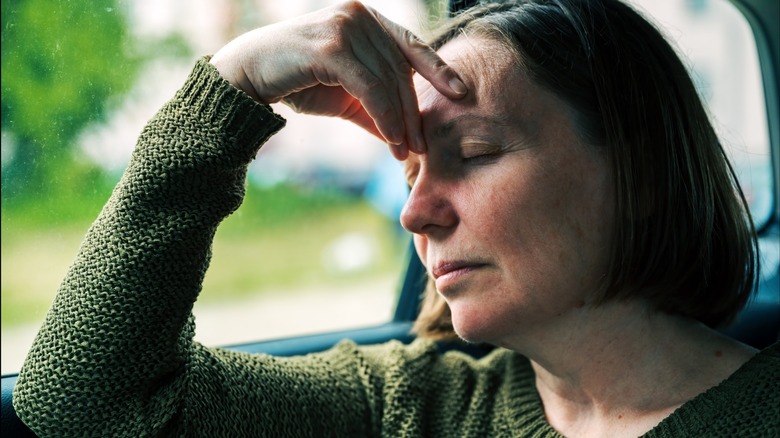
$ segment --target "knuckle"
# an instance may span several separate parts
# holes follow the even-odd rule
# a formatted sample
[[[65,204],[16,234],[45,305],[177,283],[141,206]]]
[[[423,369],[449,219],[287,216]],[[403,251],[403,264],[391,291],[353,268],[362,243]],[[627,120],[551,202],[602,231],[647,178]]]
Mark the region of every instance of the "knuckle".
[[[444,77],[448,77],[455,74],[454,73],[450,66],[446,64],[442,59],[436,58],[429,63],[429,67],[428,74],[440,78]]]
[[[443,60],[437,56],[433,61],[432,64],[432,69],[438,73],[445,73],[450,71],[450,68],[448,64]]]
[[[346,30],[350,29],[353,24],[353,18],[348,15],[342,11],[336,11],[330,18],[326,24],[323,28],[326,34],[335,36],[336,35],[343,36],[346,32]]]
[[[359,16],[368,12],[367,7],[359,1],[348,1],[341,4],[337,9],[342,12],[351,17]]]
[[[348,45],[351,34],[355,33],[360,26],[361,17],[368,12],[367,7],[358,1],[349,1],[341,4],[331,10],[331,13],[324,24],[323,31],[327,36],[326,40],[327,46],[336,51]]]
[[[332,9],[328,21],[332,32],[343,32],[343,29],[348,29],[356,25],[359,18],[365,11],[365,7],[358,1],[348,1],[338,5]]]
[[[402,34],[402,39],[407,46],[415,48],[426,48],[425,44],[413,33],[407,29],[403,29]]]
[[[364,78],[364,85],[367,92],[372,94],[379,93],[384,93],[385,84],[377,78],[373,76],[368,77]]]
[[[338,9],[333,12],[330,18],[330,25],[332,29],[337,31],[343,28],[348,27],[352,24],[354,17],[348,12],[344,10]]]

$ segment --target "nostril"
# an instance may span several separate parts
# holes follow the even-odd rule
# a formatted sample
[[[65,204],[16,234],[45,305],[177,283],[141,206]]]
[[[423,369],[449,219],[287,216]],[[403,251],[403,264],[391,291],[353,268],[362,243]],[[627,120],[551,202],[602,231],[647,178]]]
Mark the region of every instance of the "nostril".
[[[449,198],[439,190],[430,190],[430,187],[423,191],[418,184],[414,187],[407,200],[400,214],[400,221],[402,226],[409,232],[420,235],[428,235],[437,230],[447,229],[453,227],[458,221],[458,216],[453,205]]]
[[[400,214],[401,225],[409,232],[417,234],[423,234],[425,227],[434,221],[433,212],[431,208],[434,200],[429,193],[423,193],[420,189],[418,184],[412,190]]]
[[[416,212],[412,211],[411,205],[411,196],[404,205],[401,212],[400,217],[400,221],[403,228],[412,233],[419,233],[418,229],[415,225]]]

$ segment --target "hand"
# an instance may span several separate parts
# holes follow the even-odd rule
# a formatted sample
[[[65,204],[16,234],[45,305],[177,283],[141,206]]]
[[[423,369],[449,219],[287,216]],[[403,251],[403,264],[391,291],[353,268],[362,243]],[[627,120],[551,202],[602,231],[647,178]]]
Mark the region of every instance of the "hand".
[[[211,61],[226,80],[260,102],[269,104],[281,101],[301,113],[339,117],[352,121],[390,144],[396,158],[405,159],[410,149],[418,154],[425,151],[418,104],[411,76],[416,71],[444,95],[453,99],[462,98],[468,91],[454,71],[430,48],[409,31],[358,2],[349,2],[286,21],[260,28],[242,35],[225,46],[214,55]]]

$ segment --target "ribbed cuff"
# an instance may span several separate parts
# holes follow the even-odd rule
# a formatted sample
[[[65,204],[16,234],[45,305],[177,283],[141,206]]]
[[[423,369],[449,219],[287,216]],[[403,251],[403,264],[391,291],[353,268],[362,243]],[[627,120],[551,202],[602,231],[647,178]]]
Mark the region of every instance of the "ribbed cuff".
[[[221,76],[216,68],[209,61],[211,56],[204,56],[198,60],[184,85],[177,93],[174,99],[180,103],[196,119],[225,134],[225,145],[229,152],[239,154],[247,163],[253,159],[264,142],[286,124],[285,119],[273,112],[270,106],[256,102],[246,93],[236,88]]]

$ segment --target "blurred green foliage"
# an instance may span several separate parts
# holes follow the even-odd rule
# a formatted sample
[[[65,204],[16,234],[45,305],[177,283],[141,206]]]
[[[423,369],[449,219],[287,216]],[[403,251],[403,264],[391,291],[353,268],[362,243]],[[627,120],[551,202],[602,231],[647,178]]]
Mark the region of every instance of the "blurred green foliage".
[[[426,19],[428,25],[434,28],[438,26],[448,15],[447,11],[449,2],[446,0],[422,0],[427,14]]]
[[[2,0],[2,131],[13,139],[14,146],[2,169],[2,204],[22,197],[49,198],[61,195],[60,173],[67,167],[69,172],[83,171],[87,180],[95,176],[90,165],[73,165],[76,158],[74,142],[83,127],[88,123],[103,120],[110,98],[124,94],[134,82],[141,62],[129,52],[134,45],[118,0],[75,1],[71,0]]]
[[[163,57],[191,58],[190,47],[182,35],[168,34],[155,41],[137,41],[128,26],[126,10],[129,0],[2,0],[2,120],[3,142],[2,185],[2,327],[40,321],[78,249],[80,241],[110,195],[118,179],[81,155],[78,143],[80,133],[87,125],[105,120],[112,105],[124,97],[138,78],[145,63]],[[220,227],[214,246],[216,257],[207,279],[205,299],[245,296],[280,286],[321,281],[308,275],[322,275],[330,281],[354,281],[367,276],[398,272],[405,245],[391,223],[361,199],[330,187],[309,188],[288,184],[267,188],[248,186],[245,204]],[[356,273],[329,272],[320,259],[323,252],[335,238],[349,232],[379,235],[377,260],[366,270]]]

